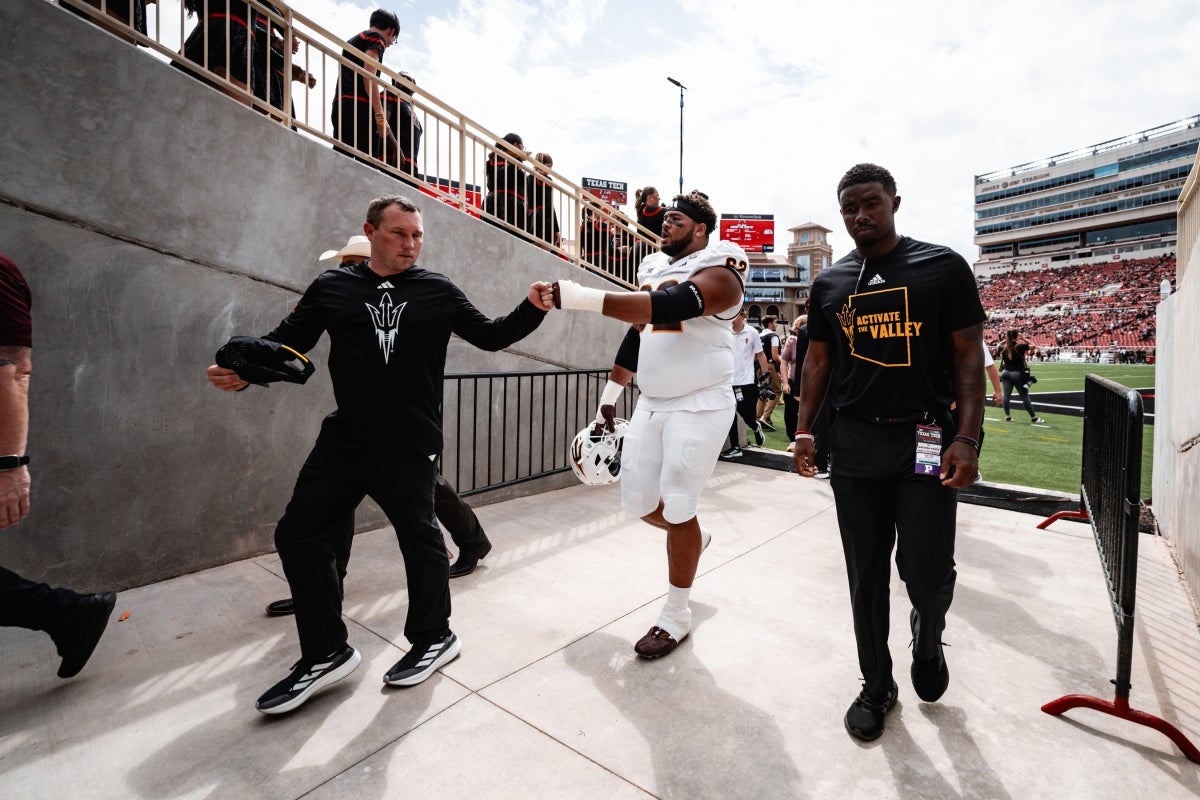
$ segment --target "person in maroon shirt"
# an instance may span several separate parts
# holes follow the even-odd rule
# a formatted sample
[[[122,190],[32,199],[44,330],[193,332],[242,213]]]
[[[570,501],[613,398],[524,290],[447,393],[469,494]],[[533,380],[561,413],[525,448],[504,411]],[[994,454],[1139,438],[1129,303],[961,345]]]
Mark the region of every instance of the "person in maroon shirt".
[[[0,531],[16,525],[30,513],[30,460],[25,448],[29,421],[28,396],[32,367],[31,292],[22,274],[12,261],[0,254]],[[102,636],[114,607],[116,595],[112,593],[85,594],[28,580],[0,566],[0,626],[20,627],[46,632],[54,642],[62,660],[57,674],[63,678],[73,677],[84,667]]]

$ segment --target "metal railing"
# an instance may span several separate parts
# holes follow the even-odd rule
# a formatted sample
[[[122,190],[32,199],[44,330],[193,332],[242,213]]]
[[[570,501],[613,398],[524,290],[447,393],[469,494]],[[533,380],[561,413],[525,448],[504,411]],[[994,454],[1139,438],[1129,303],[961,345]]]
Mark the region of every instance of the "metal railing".
[[[1043,711],[1054,716],[1081,706],[1153,728],[1168,736],[1192,762],[1200,763],[1200,751],[1174,726],[1160,718],[1129,706],[1139,533],[1141,463],[1143,435],[1143,411],[1140,393],[1090,373],[1085,384],[1081,494],[1084,511],[1054,515],[1090,519],[1107,585],[1118,636],[1115,698],[1111,702],[1087,695],[1066,695],[1042,706]]]
[[[278,0],[187,0],[198,13],[189,16],[181,0],[161,0],[146,6],[144,0],[124,0],[109,7],[110,0],[57,0],[58,4],[187,71],[225,95],[304,135],[322,142],[410,184],[423,193],[502,228],[621,286],[633,287],[639,257],[658,248],[654,234],[553,169],[525,160],[527,155],[507,147],[497,135],[392,68],[362,54],[363,67],[342,56],[350,44]],[[381,91],[384,108],[397,110],[392,141],[377,137],[372,115],[344,120],[335,136],[332,111],[336,98],[347,95],[339,88],[339,78],[348,72],[363,80],[369,91]],[[526,212],[512,215],[504,201],[511,192],[524,196]],[[140,18],[124,19],[116,9],[132,6]],[[231,52],[240,60],[228,65],[213,62]],[[189,37],[193,38],[190,60],[182,54]],[[400,110],[407,101],[410,112],[399,125]],[[372,126],[369,137],[361,135],[360,125]],[[489,198],[489,188],[499,189],[500,199]],[[529,211],[541,204],[541,217]]]
[[[599,399],[611,370],[605,369],[495,373],[446,374],[443,429],[446,445],[441,466],[443,475],[465,496],[498,489],[571,470],[568,449],[576,434],[593,421]],[[638,395],[635,387],[630,387],[617,403],[617,417],[628,418]]]

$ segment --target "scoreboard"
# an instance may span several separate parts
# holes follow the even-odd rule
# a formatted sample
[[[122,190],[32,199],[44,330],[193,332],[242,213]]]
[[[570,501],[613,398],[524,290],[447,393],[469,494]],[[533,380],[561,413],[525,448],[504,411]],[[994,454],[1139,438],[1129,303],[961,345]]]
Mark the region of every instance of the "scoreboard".
[[[747,252],[773,253],[774,249],[774,214],[723,214],[720,219],[720,239],[737,245]]]

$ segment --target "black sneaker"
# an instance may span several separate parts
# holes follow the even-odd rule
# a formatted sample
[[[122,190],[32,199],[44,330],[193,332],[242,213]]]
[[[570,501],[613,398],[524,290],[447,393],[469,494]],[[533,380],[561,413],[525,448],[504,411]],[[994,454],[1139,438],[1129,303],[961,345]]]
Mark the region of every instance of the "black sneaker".
[[[914,657],[910,672],[913,687],[920,699],[926,702],[937,702],[946,690],[949,682],[949,673],[940,642],[937,656],[930,659],[922,659],[915,656],[915,646],[919,625],[919,615],[915,608],[910,611],[910,625],[913,634],[914,648]]]
[[[384,675],[384,682],[391,685],[404,686],[412,686],[423,682],[442,666],[450,662],[459,655],[461,648],[461,640],[451,631],[440,639],[427,642],[415,642],[409,652]]]
[[[777,430],[770,421],[761,419],[757,421],[766,431],[773,432]]]
[[[874,697],[864,688],[846,712],[844,723],[847,730],[852,736],[864,741],[874,741],[884,732],[884,716],[895,705],[898,694],[898,687],[894,681],[885,698],[879,699]]]
[[[720,453],[720,458],[725,459],[739,458],[743,455],[740,447],[734,446]]]
[[[82,595],[76,606],[50,634],[62,659],[57,675],[62,678],[70,678],[79,673],[89,660],[104,632],[115,605],[116,594],[110,593]]]
[[[753,432],[756,443],[760,447],[766,442],[761,423],[757,423]]]
[[[303,659],[295,664],[290,675],[272,687],[256,701],[256,709],[265,714],[282,714],[296,709],[319,690],[334,683],[352,673],[360,663],[361,656],[356,649],[347,644],[327,657],[318,661],[307,661]]]

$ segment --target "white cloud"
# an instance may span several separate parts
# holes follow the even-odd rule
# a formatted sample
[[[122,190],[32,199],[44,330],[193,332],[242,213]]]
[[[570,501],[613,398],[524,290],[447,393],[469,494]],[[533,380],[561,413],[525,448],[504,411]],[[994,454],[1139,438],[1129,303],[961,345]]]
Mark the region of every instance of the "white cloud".
[[[757,0],[545,0],[412,0],[388,4],[402,18],[402,36],[384,60],[413,73],[424,88],[494,132],[517,131],[530,149],[550,151],[563,174],[627,180],[632,188],[652,183],[668,196],[678,187],[679,95],[667,75],[685,83],[685,186],[705,188],[720,210],[775,214],[779,231],[811,219],[835,230],[833,242],[839,255],[850,247],[836,212],[834,188],[842,172],[857,161],[873,160],[893,170],[906,201],[898,221],[902,232],[951,246],[973,259],[973,176],[1180,119],[1200,111],[1192,85],[1200,69],[1200,10],[1194,0],[1149,0],[1135,7],[1115,0],[1011,0],[1005,3],[861,0],[855,4],[772,2]],[[343,37],[362,28],[374,5],[294,0],[295,8]]]

